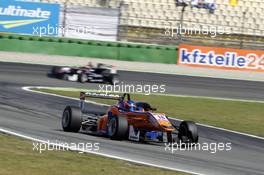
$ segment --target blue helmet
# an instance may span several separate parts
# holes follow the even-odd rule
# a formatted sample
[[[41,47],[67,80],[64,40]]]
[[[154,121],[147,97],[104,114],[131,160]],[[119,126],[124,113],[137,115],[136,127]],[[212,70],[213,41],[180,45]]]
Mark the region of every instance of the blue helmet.
[[[128,100],[127,103],[127,109],[131,112],[135,111],[136,109],[136,105],[134,101],[130,100]]]

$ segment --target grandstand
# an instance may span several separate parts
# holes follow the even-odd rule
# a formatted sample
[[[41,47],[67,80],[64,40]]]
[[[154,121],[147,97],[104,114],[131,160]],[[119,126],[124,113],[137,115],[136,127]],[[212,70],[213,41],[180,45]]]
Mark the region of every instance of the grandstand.
[[[175,0],[144,0],[146,1],[138,0],[40,0],[43,2],[51,2],[60,3],[64,5],[67,4],[82,6],[112,8],[120,8],[120,32],[121,38],[131,40],[130,38],[153,38],[154,35],[158,39],[162,38],[162,31],[166,25],[167,26],[177,27],[181,22],[181,18],[182,8],[175,5]],[[264,4],[263,0],[239,0],[237,6],[232,6],[229,4],[229,0],[215,0],[217,8],[213,14],[209,13],[207,9],[195,8],[188,7],[185,9],[184,16],[182,23],[184,28],[190,28],[206,26],[221,26],[229,30],[232,35],[247,35],[250,40],[252,35],[254,40],[258,36],[264,36],[264,17],[262,14],[264,10]]]

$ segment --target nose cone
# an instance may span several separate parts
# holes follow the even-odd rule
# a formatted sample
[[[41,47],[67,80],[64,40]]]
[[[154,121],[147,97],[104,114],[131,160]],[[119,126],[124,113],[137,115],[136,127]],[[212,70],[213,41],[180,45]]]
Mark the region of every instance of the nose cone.
[[[163,113],[154,113],[152,114],[158,123],[160,127],[167,131],[173,131],[174,129],[174,128],[170,122],[167,118],[165,114]]]

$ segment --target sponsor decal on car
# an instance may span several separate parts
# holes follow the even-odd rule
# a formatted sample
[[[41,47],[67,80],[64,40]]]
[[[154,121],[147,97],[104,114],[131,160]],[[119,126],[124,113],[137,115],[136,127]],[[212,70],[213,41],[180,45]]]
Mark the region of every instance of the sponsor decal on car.
[[[246,50],[227,48],[210,47],[181,44],[179,47],[178,65],[182,65],[196,67],[214,68],[221,69],[232,70],[255,71],[264,72],[264,51],[256,50]]]
[[[157,121],[168,121],[168,120],[165,115],[165,114],[156,113],[152,113],[152,114]]]
[[[136,130],[132,125],[129,125],[129,140],[138,141],[139,141],[139,138],[140,132],[137,128]]]

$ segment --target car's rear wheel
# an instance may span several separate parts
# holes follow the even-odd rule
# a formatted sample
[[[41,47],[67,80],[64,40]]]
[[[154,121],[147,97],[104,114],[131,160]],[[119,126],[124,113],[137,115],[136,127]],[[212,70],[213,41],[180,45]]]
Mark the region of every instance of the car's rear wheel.
[[[179,138],[182,142],[193,143],[197,143],[198,141],[198,131],[197,127],[195,123],[191,121],[185,121],[181,122],[181,123],[179,127]]]
[[[126,118],[122,116],[117,117],[115,116],[111,118],[108,124],[108,134],[111,139],[118,140],[127,139],[128,129],[128,123]]]
[[[52,66],[51,73],[55,75],[56,74],[58,73],[61,68],[62,67],[54,66],[53,68]]]
[[[88,77],[85,73],[81,73],[80,75],[79,73],[79,79],[78,77],[79,81],[79,82],[84,83],[88,81]]]
[[[78,132],[80,130],[82,122],[81,110],[79,108],[70,106],[67,106],[64,110],[62,117],[62,127],[64,131],[69,132]]]

